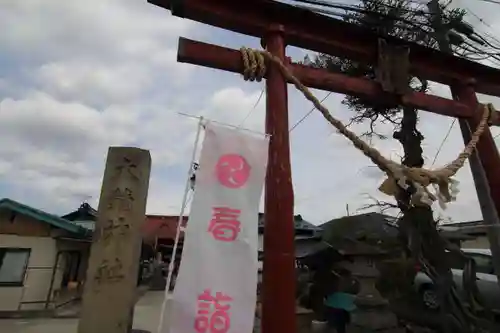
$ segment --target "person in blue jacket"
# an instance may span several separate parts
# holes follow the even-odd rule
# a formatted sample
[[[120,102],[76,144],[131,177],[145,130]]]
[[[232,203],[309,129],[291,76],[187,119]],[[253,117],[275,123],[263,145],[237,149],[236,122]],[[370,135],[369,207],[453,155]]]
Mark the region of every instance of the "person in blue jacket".
[[[326,296],[324,302],[326,309],[326,317],[329,328],[334,328],[337,333],[345,333],[347,325],[350,323],[350,313],[356,309],[356,306],[354,302],[355,296],[359,291],[359,282],[353,278],[349,271],[344,269],[341,269],[337,271],[332,271],[337,278],[335,282],[334,290]]]

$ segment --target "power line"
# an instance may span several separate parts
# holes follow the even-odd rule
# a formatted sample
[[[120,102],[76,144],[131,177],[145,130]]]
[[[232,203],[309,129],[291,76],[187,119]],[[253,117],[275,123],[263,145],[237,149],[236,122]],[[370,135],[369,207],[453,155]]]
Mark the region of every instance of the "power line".
[[[441,143],[433,160],[431,165],[432,167],[435,163],[442,149],[450,134],[452,129],[456,122],[457,118],[454,118],[446,134]]]
[[[290,133],[301,123],[307,118],[309,117],[312,112],[317,108],[313,107],[311,110],[298,121],[293,125],[289,131]],[[320,102],[321,103],[325,101],[332,93],[333,92],[329,92]]]
[[[415,30],[419,30],[420,35],[429,35],[432,27],[429,23],[430,13],[422,8],[419,8],[425,3],[418,3],[418,7],[411,7],[411,8],[376,2],[385,9],[375,10],[372,8],[366,8],[359,5],[351,5],[343,3],[333,2],[329,2],[321,0],[291,0],[294,2],[307,5],[295,5],[298,7],[310,10],[314,12],[331,16],[341,17],[348,21],[352,19],[356,20],[359,19],[358,15],[369,17],[374,16],[389,20],[394,21],[394,27],[398,30],[403,31],[407,34],[416,34]],[[322,7],[339,9],[348,12],[353,12],[357,14],[341,14],[337,11],[320,8]],[[485,42],[491,46],[484,38],[482,38]]]
[[[492,29],[492,26],[481,17],[473,12],[470,8],[463,6],[462,6],[466,11],[474,17],[482,24],[490,29]],[[490,34],[487,32],[484,34],[496,42],[500,44],[500,40],[495,37],[495,36]],[[482,38],[481,35],[480,37]]]
[[[415,34],[416,30],[420,30],[420,34],[429,35],[430,31],[432,27],[429,23],[430,13],[420,7],[427,4],[427,0],[418,1],[414,0],[409,0],[410,7],[401,6],[377,2],[376,5],[379,5],[386,9],[375,10],[371,8],[365,8],[360,5],[352,5],[335,1],[315,0],[290,0],[294,3],[297,3],[296,7],[307,9],[320,14],[342,18],[347,21],[356,20],[358,15],[365,16],[377,16],[381,18],[394,21],[394,27],[398,30],[403,31],[407,34]],[[473,61],[480,61],[488,59],[494,59],[499,60],[496,55],[483,46],[485,46],[500,50],[500,40],[488,33],[483,33],[490,41],[476,32],[469,33],[462,31],[454,31],[462,37],[466,37],[472,41],[482,46],[481,49],[477,48],[473,50],[468,49],[467,52],[457,52],[457,55]],[[491,26],[480,17],[467,8],[468,12],[486,26]],[[461,26],[456,28],[464,28],[473,26],[462,20]],[[449,0],[442,9],[444,9],[450,5],[453,0]],[[342,10],[345,13],[341,13],[332,9]],[[464,47],[461,45],[457,45],[457,50]],[[493,2],[500,4],[500,0],[498,0]],[[453,10],[447,10],[450,14]]]
[[[480,22],[486,26],[490,28],[492,28],[490,24],[486,22],[479,16],[473,12],[468,7],[462,6],[466,11],[474,17]]]
[[[481,17],[475,13],[468,7],[464,6],[459,6],[466,10],[466,12],[472,16],[476,19],[483,25],[492,30],[492,26]],[[493,35],[487,32],[483,32],[486,36],[490,38],[496,42],[500,45],[500,40],[498,39]],[[495,46],[494,46],[488,42],[485,38],[476,33],[478,37],[492,47],[495,48]]]
[[[306,4],[322,7],[341,9],[353,11],[367,12],[384,15],[384,13],[368,10],[364,9],[363,6],[332,1],[316,0],[292,0],[293,2],[308,3]],[[387,8],[396,9],[405,12],[410,13],[414,13],[422,15],[422,14],[426,15],[427,13],[420,11],[414,10],[417,8],[408,8],[385,3],[378,3],[376,4]],[[412,2],[414,3],[420,5],[424,3],[418,3]]]
[[[500,1],[496,0],[479,0],[481,1],[491,3],[500,5]]]
[[[247,114],[242,121],[238,126],[238,128],[243,126],[246,121],[257,107],[263,96],[265,90],[263,87],[262,89],[259,96],[257,100],[250,111]]]
[[[390,11],[386,13],[380,11],[376,11],[364,8],[358,5],[351,5],[343,3],[329,2],[318,0],[292,0],[292,1],[300,3],[322,7],[332,8],[339,9],[365,15],[375,15],[397,21],[403,22],[412,26],[415,26],[415,22],[405,18],[392,13]],[[386,8],[399,10],[406,13],[412,13],[416,16],[429,16],[429,14],[422,10],[417,10],[395,6],[387,4],[381,4]],[[337,12],[325,9],[322,9],[315,7],[300,5],[295,5],[295,6],[311,10],[319,13],[336,16],[344,16]]]

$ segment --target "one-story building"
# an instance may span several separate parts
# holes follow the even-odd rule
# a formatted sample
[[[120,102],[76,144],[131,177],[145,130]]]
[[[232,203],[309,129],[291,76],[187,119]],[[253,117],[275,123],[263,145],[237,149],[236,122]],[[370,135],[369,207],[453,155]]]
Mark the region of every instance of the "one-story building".
[[[448,223],[441,226],[440,229],[445,231],[454,232],[459,232],[468,236],[470,238],[461,242],[461,247],[466,248],[489,249],[490,247],[487,231],[489,226],[482,220],[477,220],[479,221],[475,221],[456,223]]]
[[[62,216],[57,216],[9,199],[0,199],[0,316],[19,315],[27,311],[50,311],[81,298],[85,278],[97,213],[88,203],[81,204],[79,208],[74,211]],[[150,258],[154,255],[153,248],[149,243],[154,243],[156,231],[147,229],[148,223],[144,223],[143,240],[141,259]]]
[[[74,282],[81,281],[85,278],[86,266],[89,254],[91,233],[85,228],[60,217],[36,209],[9,199],[1,199],[0,204],[0,314],[8,314],[13,312],[28,311],[50,310],[71,299],[74,294],[79,292],[79,284]]]
[[[164,262],[169,262],[172,255],[174,245],[179,221],[179,216],[175,215],[152,215],[148,214],[143,228],[143,241],[147,244],[152,245],[156,252],[160,254],[161,258]],[[187,225],[188,217],[184,216],[182,219],[181,229],[180,231],[178,248],[176,254],[177,260],[180,260],[182,254],[184,235],[184,228]]]

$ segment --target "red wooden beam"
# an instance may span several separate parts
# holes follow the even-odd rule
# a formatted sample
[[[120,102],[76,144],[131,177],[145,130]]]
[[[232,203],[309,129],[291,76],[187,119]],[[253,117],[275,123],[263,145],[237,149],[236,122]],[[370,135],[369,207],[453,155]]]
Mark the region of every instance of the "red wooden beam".
[[[322,69],[318,69],[293,63],[288,65],[296,77],[304,84],[309,87],[361,97],[376,102],[385,101],[389,103],[404,105],[446,116],[468,118],[474,116],[475,109],[471,109],[465,104],[440,97],[417,92],[412,92],[400,98],[394,95],[383,92],[378,84],[370,80],[350,77],[342,74],[332,73]],[[178,61],[242,74],[243,65],[239,51],[215,45],[191,40],[184,38],[179,38]],[[495,117],[499,119],[494,125],[500,125],[500,117]]]
[[[490,195],[494,202],[497,214],[500,214],[500,154],[489,128],[486,128],[477,144],[476,148],[487,180],[490,191]],[[474,89],[474,83],[451,87],[452,93],[456,99],[468,104],[472,108],[477,108],[478,102]],[[478,114],[477,116],[465,119],[472,131],[479,125],[480,117]],[[481,175],[474,175],[474,170],[472,170],[477,191],[484,191],[484,189],[478,186],[481,180],[475,178]],[[465,144],[470,140],[470,134],[464,131],[466,128],[461,129]],[[463,127],[463,123],[459,125]],[[473,166],[471,161],[471,163],[471,169]],[[481,198],[479,200],[481,203]]]
[[[283,27],[287,44],[315,51],[348,58],[357,61],[374,64],[377,60],[377,41],[379,36],[372,32],[361,27],[339,20],[315,13],[309,10],[300,8],[270,0],[235,1],[231,0],[147,0],[153,4],[171,10],[173,15],[193,20],[229,30],[257,37],[263,37],[271,25],[280,23]],[[393,44],[410,46],[410,57],[412,73],[423,78],[449,85],[455,83],[465,82],[472,78],[477,81],[476,92],[497,96],[500,96],[500,70],[461,58],[450,55],[412,43],[405,42],[395,38],[386,38]]]
[[[263,271],[262,290],[262,333],[288,332],[294,333],[298,330],[294,319],[296,315],[296,280],[294,238],[295,234],[294,217],[294,197],[291,171],[288,114],[287,83],[277,66],[269,68],[266,83],[266,133],[271,135],[270,138],[264,202],[265,214]],[[282,31],[277,27],[269,27],[270,31],[264,40],[270,53],[285,61],[285,44]]]

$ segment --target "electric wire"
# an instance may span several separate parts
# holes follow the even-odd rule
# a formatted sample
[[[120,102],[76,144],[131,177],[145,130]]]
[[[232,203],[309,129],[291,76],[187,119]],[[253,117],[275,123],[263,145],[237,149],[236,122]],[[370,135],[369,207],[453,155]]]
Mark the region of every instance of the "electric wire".
[[[262,88],[257,100],[253,106],[250,110],[246,115],[242,121],[237,127],[239,128],[243,126],[246,121],[251,115],[255,110],[260,102],[264,94],[265,89],[263,88]]]
[[[306,3],[312,5],[323,7],[334,8],[338,9],[351,10],[364,10],[362,6],[358,5],[344,3],[331,1],[313,0],[291,0],[294,2]],[[407,8],[384,3],[378,3],[376,4],[387,8],[396,9],[406,13],[413,13],[423,15],[430,15],[422,11],[415,10],[418,8]],[[376,11],[365,10],[377,14],[383,14],[385,13],[374,12]]]
[[[479,0],[481,1],[490,3],[500,5],[500,1],[496,0]]]
[[[394,14],[379,12],[363,8],[359,6],[339,3],[328,2],[317,0],[291,0],[295,2],[310,4],[331,8],[340,9],[357,13],[362,14],[375,15],[390,19],[397,21],[401,21],[413,26],[415,22],[401,17]],[[330,10],[320,9],[313,7],[301,5],[300,6],[294,5],[298,7],[325,14],[328,14],[337,16],[342,15],[336,12]],[[405,12],[410,12],[421,15],[430,15],[422,11],[415,11],[390,5],[382,4],[386,7],[401,10]]]
[[[448,130],[441,143],[433,159],[431,166],[433,166],[437,160],[438,157],[440,153],[450,134],[456,122],[457,118],[454,118],[450,125]]]
[[[300,119],[290,128],[289,133],[290,133],[297,127],[306,119],[309,117],[316,108],[314,107]],[[330,92],[319,102],[323,103],[332,93],[333,92]]]
[[[331,8],[342,9],[346,11],[352,11],[363,14],[376,14],[385,17],[395,18],[391,15],[388,15],[384,13],[380,13],[362,9],[358,6],[344,4],[336,2],[330,2],[318,0],[291,0],[294,2],[309,4]],[[500,64],[492,60],[500,61],[500,54],[486,51],[480,49],[476,46],[470,43],[464,43],[468,46],[459,46],[463,49],[462,56],[466,57],[474,61],[482,61],[490,58],[495,64],[500,65]],[[301,5],[295,5],[298,7],[325,14],[345,18],[348,15],[330,10]],[[415,22],[405,19],[397,18],[397,20],[417,28],[427,34],[430,32],[424,28],[430,28],[430,26],[423,22]],[[423,11],[418,11],[401,8],[387,4],[383,4],[385,7],[392,8],[425,16],[430,14]],[[257,106],[263,96],[264,90],[262,90],[258,99],[254,106],[245,117],[239,127],[241,127],[250,116]],[[291,127],[290,132],[291,132],[311,114],[315,110],[313,108],[295,124]],[[477,36],[479,37],[492,47],[495,47],[483,37],[479,35]],[[477,19],[484,23],[484,20],[477,15],[473,14]],[[420,5],[424,5],[424,2],[409,1]],[[328,98],[331,93],[329,93],[324,99]],[[450,1],[448,5],[452,2]]]
[[[487,28],[492,29],[493,27],[481,17],[475,13],[469,8],[464,6],[460,6],[462,7],[466,10],[468,14],[469,14],[475,18],[482,24],[487,27]],[[483,32],[485,35],[495,41],[499,46],[497,47],[500,47],[500,40],[493,35],[488,32]],[[478,34],[476,34],[477,36],[488,44],[493,47],[493,45],[492,45],[481,36]]]
[[[290,0],[294,3],[306,4],[304,5],[295,5],[295,6],[325,15],[339,17],[345,19],[354,18],[353,14],[345,14],[350,12],[365,15],[376,15],[383,18],[390,19],[396,22],[394,25],[398,32],[406,31],[408,33],[415,33],[413,29],[420,30],[424,35],[429,35],[432,29],[430,22],[431,13],[419,8],[419,6],[425,6],[428,1],[409,1],[409,3],[417,5],[417,7],[411,8],[403,8],[389,4],[377,3],[377,5],[381,5],[388,9],[388,12],[382,12],[364,9],[359,5],[351,5],[332,1],[316,0]],[[482,48],[475,47],[474,50],[468,49],[457,53],[457,55],[473,61],[483,61],[489,59],[495,66],[500,66],[500,54],[491,51],[481,43],[484,43],[489,47],[500,51],[500,40],[488,33],[483,33],[486,37],[476,32],[471,36],[467,36],[477,44],[480,39]],[[468,9],[465,10],[486,26],[491,26],[485,20]],[[410,16],[402,14],[408,17],[401,17],[401,12],[414,14]],[[347,13],[341,13],[332,9],[341,9]],[[399,14],[395,13],[391,13],[391,10],[398,10]],[[445,8],[450,5],[451,1],[448,1]],[[465,48],[462,46],[457,46],[457,52],[459,48]]]

